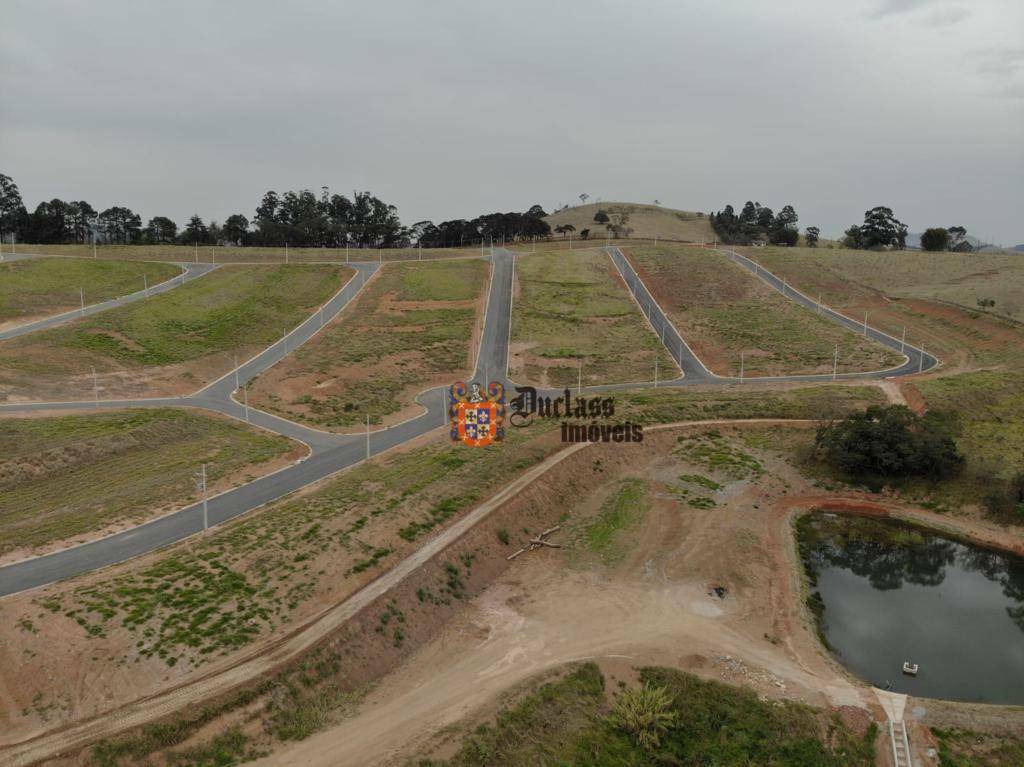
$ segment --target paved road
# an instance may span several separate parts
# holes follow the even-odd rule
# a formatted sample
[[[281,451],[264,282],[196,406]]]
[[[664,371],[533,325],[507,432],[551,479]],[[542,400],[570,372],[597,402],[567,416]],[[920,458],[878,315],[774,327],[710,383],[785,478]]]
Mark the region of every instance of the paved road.
[[[426,412],[399,424],[364,435],[339,435],[320,431],[241,405],[231,397],[236,388],[234,370],[190,397],[138,400],[0,405],[0,412],[63,409],[145,407],[195,407],[223,413],[308,444],[312,454],[299,463],[208,500],[209,525],[219,524],[440,427],[447,424],[447,386],[430,389],[416,397]],[[40,586],[125,560],[178,541],[202,530],[202,504],[195,504],[167,516],[99,540],[0,568],[0,596]],[[507,370],[514,253],[496,248],[492,253],[493,271],[474,379],[479,382],[498,380],[508,385]],[[713,383],[738,384],[740,379],[717,376],[709,371],[687,345],[618,247],[607,250],[652,326],[682,370],[683,376],[659,383],[671,387]],[[358,274],[318,312],[280,341],[238,367],[238,382],[242,385],[275,364],[311,337],[354,298],[379,267],[377,263],[354,263]],[[935,366],[937,359],[907,345],[908,362],[893,371],[839,374],[840,379],[876,378],[907,374]],[[782,294],[815,311],[817,303],[750,263],[749,268]],[[751,378],[747,381],[833,381],[831,375]],[[861,325],[831,310],[823,309],[825,316],[856,331]],[[898,351],[901,342],[871,328],[870,337]],[[637,383],[615,386],[587,387],[588,391],[636,388]],[[747,267],[744,257],[728,252],[728,257]]]
[[[416,399],[426,410],[425,414],[367,435],[339,435],[322,432],[249,408],[249,422],[309,444],[311,450],[310,458],[208,500],[209,525],[219,524],[365,460],[447,424],[447,387],[439,387],[425,391]],[[166,546],[201,531],[203,523],[201,502],[171,514],[108,537],[0,568],[0,597],[101,568]],[[511,305],[512,253],[501,251],[493,254],[493,272],[475,379],[482,382],[485,371],[492,379],[503,380],[507,364],[509,316]],[[103,409],[133,407],[199,407],[245,420],[245,408],[230,398],[236,384],[234,371],[190,397],[103,401],[95,405],[82,402],[0,406],[0,411],[80,409],[85,405]],[[279,342],[239,367],[239,383],[243,384],[265,370],[313,336],[322,327],[319,311]],[[351,264],[359,273],[324,306],[323,322],[329,321],[355,297],[379,264]]]
[[[11,339],[68,322],[86,316],[101,312],[165,292],[204,275],[217,268],[210,264],[180,264],[183,270],[181,274],[171,279],[138,292],[56,315],[0,332],[0,341]],[[32,256],[6,256],[4,261],[17,260],[26,260]]]
[[[650,323],[684,373],[676,380],[661,382],[658,385],[675,386],[714,383],[739,384],[740,378],[719,376],[709,371],[688,346],[619,248],[614,246],[606,249]],[[938,359],[920,348],[907,344],[869,325],[865,335],[883,345],[906,356],[907,360],[899,366],[887,370],[813,375],[791,375],[746,377],[743,382],[822,382],[836,380],[854,380],[875,379],[904,376],[930,370],[938,365]],[[864,324],[818,303],[749,259],[732,251],[722,250],[725,257],[754,274],[782,295],[838,324],[858,333],[864,333]]]

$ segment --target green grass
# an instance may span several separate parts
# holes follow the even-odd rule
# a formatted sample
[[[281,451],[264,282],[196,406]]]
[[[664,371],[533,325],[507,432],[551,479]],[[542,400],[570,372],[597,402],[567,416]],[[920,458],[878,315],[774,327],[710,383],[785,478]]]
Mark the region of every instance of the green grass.
[[[531,429],[529,434],[511,435],[505,444],[478,450],[443,441],[356,467],[311,494],[277,504],[165,552],[146,565],[98,580],[89,586],[67,584],[38,599],[44,609],[75,619],[87,636],[101,636],[120,626],[135,635],[137,653],[146,658],[158,657],[171,666],[183,661],[195,664],[241,646],[285,623],[312,596],[326,566],[339,567],[338,559],[352,564],[334,577],[343,580],[393,564],[397,551],[407,550],[410,543],[543,459],[553,449],[531,443],[542,431]]]
[[[733,388],[726,390],[704,392],[666,389],[654,391],[616,393],[616,418],[649,424],[702,420],[758,418],[825,419],[835,418],[871,404],[884,404],[884,394],[875,387],[858,387],[815,385],[801,388],[778,391]]]
[[[670,700],[671,722],[656,746],[641,747],[628,732],[618,726],[605,699],[604,678],[595,663],[585,663],[560,680],[546,684],[501,711],[493,724],[484,724],[464,739],[460,751],[448,761],[420,761],[421,767],[473,767],[499,764],[511,767],[534,765],[581,765],[619,767],[657,764],[690,765],[714,765],[718,767],[868,767],[874,764],[874,741],[877,731],[873,726],[862,736],[855,735],[836,717],[799,703],[761,701],[754,692],[698,678],[674,669],[651,667],[641,669],[641,682],[664,691]]]
[[[340,288],[349,272],[345,267],[296,265],[257,267],[226,267],[161,295],[86,318],[68,325],[0,345],[0,369],[27,370],[38,366],[53,374],[79,374],[92,363],[101,371],[145,368],[186,362],[209,356],[270,345],[296,326]]]
[[[583,531],[582,540],[587,550],[598,557],[604,564],[613,565],[626,554],[621,535],[624,531],[642,519],[648,508],[645,483],[638,479],[626,479],[617,485],[610,496],[602,505],[596,517],[587,524]]]
[[[52,314],[80,307],[83,295],[86,305],[97,303],[142,290],[147,279],[150,287],[179,275],[181,269],[171,264],[145,263],[131,264],[113,261],[82,259],[57,259],[45,258],[24,261],[0,262],[0,323]]]
[[[578,382],[580,360],[584,385],[653,380],[656,358],[663,378],[675,377],[676,367],[659,340],[647,324],[607,255],[600,251],[592,249],[547,255],[522,256],[517,259],[516,269],[519,293],[513,307],[512,342],[530,345],[512,357],[510,372],[513,378],[554,385],[574,385]]]
[[[252,430],[228,420],[176,409],[156,409],[49,418],[0,420],[0,554],[22,547],[35,547],[99,530],[110,524],[138,518],[157,506],[188,501],[196,497],[194,475],[202,462],[207,462],[209,484],[285,454],[294,446],[288,439]]]
[[[736,375],[740,372],[741,353],[745,357],[744,372],[749,376],[831,372],[835,347],[839,346],[839,372],[884,369],[900,364],[903,357],[794,303],[721,255],[704,249],[678,246],[644,246],[629,247],[628,254],[647,285],[687,341],[708,367],[718,373]]]
[[[764,468],[758,459],[743,450],[714,430],[697,434],[679,436],[674,452],[692,463],[702,465],[712,472],[716,472],[733,480],[746,479],[759,479],[764,473]]]
[[[435,382],[454,383],[472,365],[470,344],[478,317],[474,302],[485,290],[488,267],[484,261],[468,260],[387,265],[371,283],[353,311],[268,374],[257,380],[249,394],[252,403],[289,418],[324,427],[349,427],[364,423],[368,414],[375,425],[408,405],[415,393]],[[299,396],[285,395],[285,387],[295,388],[298,381]]]

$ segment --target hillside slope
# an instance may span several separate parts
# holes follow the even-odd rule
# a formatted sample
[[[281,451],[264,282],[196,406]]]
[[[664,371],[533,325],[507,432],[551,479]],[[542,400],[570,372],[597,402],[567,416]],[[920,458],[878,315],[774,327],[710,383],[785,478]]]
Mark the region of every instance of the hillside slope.
[[[549,215],[545,220],[554,228],[562,224],[573,224],[577,232],[588,227],[594,237],[605,236],[604,224],[595,223],[593,219],[598,210],[604,210],[610,215],[614,213],[629,213],[628,227],[632,228],[631,238],[654,238],[700,242],[701,240],[712,241],[714,234],[706,218],[695,213],[651,205],[615,202],[601,202],[572,207]]]

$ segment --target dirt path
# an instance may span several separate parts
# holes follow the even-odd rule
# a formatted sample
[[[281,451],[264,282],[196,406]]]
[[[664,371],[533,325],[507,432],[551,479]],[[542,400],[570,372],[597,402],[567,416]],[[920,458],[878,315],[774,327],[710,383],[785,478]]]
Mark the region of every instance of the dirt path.
[[[568,457],[588,447],[588,443],[579,443],[566,448],[530,470],[447,529],[428,541],[411,556],[346,600],[328,609],[304,625],[271,642],[255,646],[240,655],[235,665],[192,680],[181,686],[108,712],[102,715],[0,750],[5,764],[25,765],[76,749],[95,741],[172,714],[180,709],[229,691],[254,679],[269,674],[283,664],[297,657],[334,632],[356,614],[462,536],[488,515]],[[780,419],[749,419],[736,421],[710,420],[651,427],[649,432],[686,426],[771,425],[797,425],[811,422]]]

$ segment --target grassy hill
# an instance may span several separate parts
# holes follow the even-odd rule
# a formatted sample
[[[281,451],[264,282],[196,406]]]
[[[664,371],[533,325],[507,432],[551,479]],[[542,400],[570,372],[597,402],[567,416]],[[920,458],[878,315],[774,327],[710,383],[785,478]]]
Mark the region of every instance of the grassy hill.
[[[552,214],[545,219],[553,228],[562,224],[571,224],[576,227],[576,233],[585,228],[590,228],[593,237],[604,237],[605,226],[592,221],[598,210],[604,210],[610,215],[616,213],[627,213],[629,217],[628,227],[633,229],[631,238],[654,238],[700,242],[702,240],[711,241],[715,236],[706,218],[696,213],[683,211],[652,205],[616,202],[601,202],[572,207]]]

